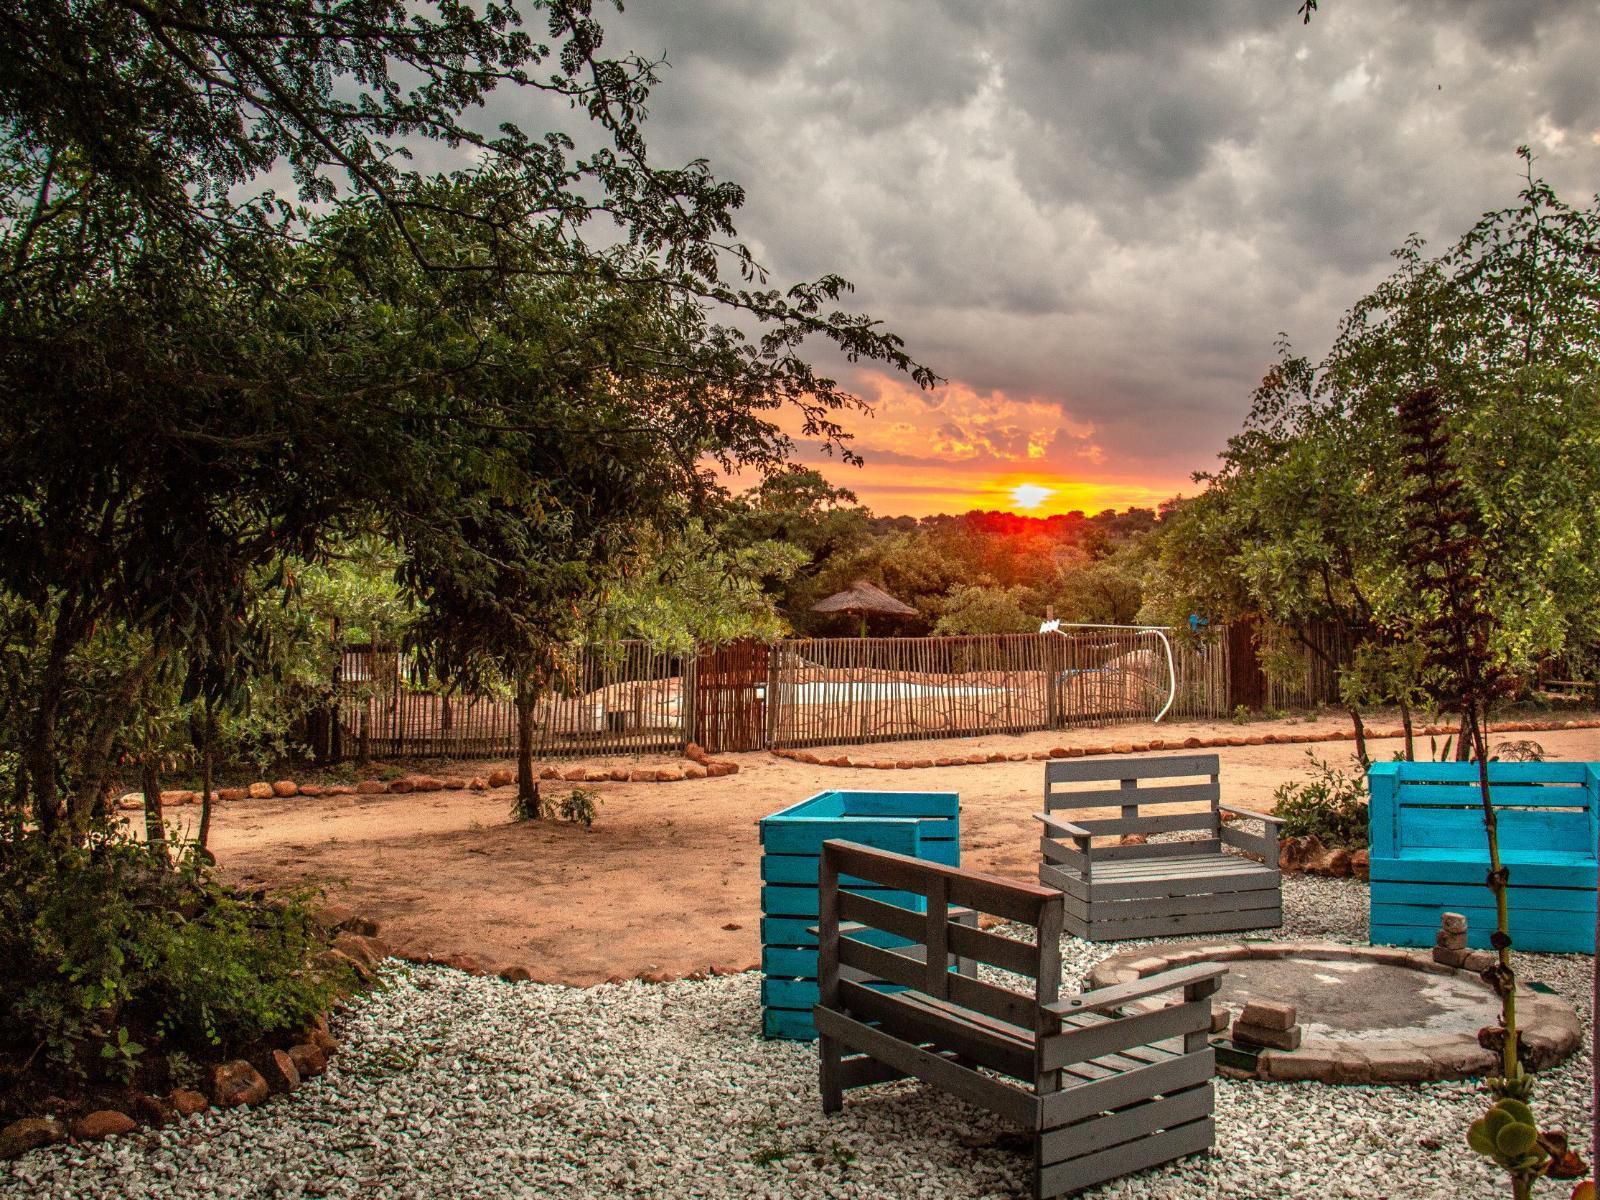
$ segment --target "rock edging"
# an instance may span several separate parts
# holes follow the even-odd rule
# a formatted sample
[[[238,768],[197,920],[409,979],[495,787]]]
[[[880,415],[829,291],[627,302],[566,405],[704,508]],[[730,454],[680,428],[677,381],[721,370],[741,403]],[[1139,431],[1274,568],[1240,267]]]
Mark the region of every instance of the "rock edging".
[[[503,768],[467,778],[414,775],[386,781],[370,779],[347,785],[300,784],[293,780],[261,781],[249,785],[220,788],[212,792],[215,800],[229,803],[252,799],[316,798],[337,796],[430,793],[445,791],[486,791],[515,784],[515,773]],[[740,764],[729,760],[712,758],[700,747],[692,742],[685,749],[686,766],[628,767],[542,766],[536,775],[540,781],[561,781],[579,783],[624,782],[677,782],[737,775]],[[162,807],[169,808],[202,803],[199,791],[171,790],[161,792]],[[127,792],[115,802],[119,810],[136,811],[144,809],[144,793]]]
[[[1316,733],[1276,733],[1169,739],[1158,738],[1140,742],[1120,742],[1079,747],[1054,747],[1046,751],[976,752],[970,754],[890,760],[846,755],[823,755],[810,750],[774,749],[769,752],[776,757],[811,765],[859,769],[900,770],[1131,754],[1159,751],[1285,744],[1305,744],[1356,740],[1353,729]],[[1489,733],[1548,732],[1571,729],[1600,728],[1600,717],[1542,722],[1508,722],[1490,727]],[[1431,725],[1415,728],[1412,736],[1434,736],[1455,734],[1454,726]],[[1367,740],[1404,739],[1404,729],[1368,730]]]
[[[1218,1072],[1231,1078],[1334,1083],[1415,1082],[1469,1078],[1490,1073],[1498,1063],[1498,1054],[1482,1045],[1483,1030],[1474,1033],[1420,1033],[1404,1045],[1371,1045],[1358,1040],[1306,1035],[1297,1049],[1262,1048],[1252,1071],[1219,1063]],[[1363,960],[1430,974],[1479,979],[1476,972],[1436,961],[1431,951],[1306,940],[1274,942],[1224,940],[1143,946],[1108,957],[1093,967],[1085,986],[1092,989],[1127,983],[1168,970],[1202,962],[1226,962],[1257,957],[1296,957],[1338,961]],[[1574,1010],[1557,996],[1538,993],[1519,983],[1517,994],[1519,1029],[1528,1065],[1537,1071],[1560,1062],[1580,1046],[1583,1034]],[[1136,1003],[1149,1009],[1161,1007],[1162,999]]]
[[[16,1158],[30,1151],[70,1140],[78,1142],[97,1141],[130,1133],[144,1126],[162,1127],[214,1107],[222,1109],[258,1105],[273,1095],[296,1091],[308,1079],[323,1074],[339,1044],[330,1031],[326,1017],[319,1017],[285,1049],[271,1049],[251,1059],[232,1059],[211,1066],[205,1092],[178,1086],[163,1096],[141,1093],[134,1096],[128,1106],[133,1114],[112,1107],[80,1113],[69,1121],[53,1116],[25,1117],[0,1128],[0,1161]]]

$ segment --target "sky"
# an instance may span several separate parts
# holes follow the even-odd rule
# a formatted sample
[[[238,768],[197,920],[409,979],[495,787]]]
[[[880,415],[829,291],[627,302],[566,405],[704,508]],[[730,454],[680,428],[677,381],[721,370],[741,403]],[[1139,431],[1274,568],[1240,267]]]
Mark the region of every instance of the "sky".
[[[881,320],[947,382],[924,393],[904,378],[816,356],[873,408],[845,420],[865,467],[844,466],[802,443],[797,456],[886,516],[1000,507],[1039,514],[1143,505],[1199,490],[1192,473],[1207,470],[1242,420],[1280,332],[1313,358],[1326,350],[1341,314],[1391,269],[1390,252],[1415,231],[1441,252],[1485,211],[1514,204],[1521,179],[1516,146],[1530,144],[1541,172],[1569,202],[1585,203],[1600,185],[1600,3],[1559,0],[1326,0],[1308,27],[1296,15],[1297,0],[806,0],[632,0],[621,15],[599,7],[611,52],[627,49],[668,60],[645,129],[658,165],[700,157],[747,192],[738,232],[779,283],[837,271],[856,285],[851,304]]]

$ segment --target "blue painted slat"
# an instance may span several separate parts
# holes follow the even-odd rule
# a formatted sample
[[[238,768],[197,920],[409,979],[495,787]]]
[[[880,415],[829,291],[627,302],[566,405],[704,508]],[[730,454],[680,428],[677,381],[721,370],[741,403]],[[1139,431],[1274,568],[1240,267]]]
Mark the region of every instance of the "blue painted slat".
[[[1383,903],[1405,905],[1410,904],[1436,907],[1443,911],[1463,911],[1467,907],[1492,905],[1492,895],[1484,884],[1443,884],[1435,882],[1400,882],[1390,881],[1382,889]],[[1512,889],[1511,907],[1518,911],[1536,910],[1594,914],[1596,906],[1595,891],[1567,888],[1522,887]]]
[[[844,791],[839,793],[844,803],[844,812],[852,816],[911,816],[919,818],[936,817],[955,818],[959,811],[959,793],[948,792]]]
[[[762,972],[769,977],[790,978],[816,978],[818,952],[814,949],[767,946],[762,950]]]
[[[1415,857],[1403,859],[1372,859],[1370,863],[1370,879],[1372,883],[1400,882],[1478,884],[1484,881],[1487,868],[1487,855],[1481,858],[1453,858]],[[1511,859],[1508,863],[1514,886],[1577,887],[1581,890],[1593,890],[1596,878],[1595,864],[1571,861],[1536,863]]]
[[[761,879],[767,883],[816,886],[818,881],[820,860],[818,856],[800,855],[765,854],[761,862]],[[876,886],[870,881],[852,876],[841,876],[841,884],[846,887],[867,887]]]
[[[817,1037],[810,1008],[803,1010],[790,1010],[767,1007],[763,1009],[763,1035],[769,1039],[782,1039],[800,1041],[814,1041]]]
[[[1488,905],[1446,906],[1437,904],[1419,905],[1381,902],[1372,906],[1371,915],[1372,925],[1396,925],[1429,926],[1437,933],[1441,913],[1448,911],[1460,912],[1468,918],[1471,944],[1487,946],[1495,924],[1495,909]],[[1527,932],[1581,930],[1587,923],[1591,936],[1594,917],[1593,908],[1588,914],[1567,910],[1520,909],[1512,906],[1509,911],[1510,927],[1514,937],[1518,931]],[[1428,944],[1432,944],[1433,934],[1429,934]]]
[[[1576,928],[1557,930],[1521,930],[1514,926],[1512,930],[1513,944],[1517,950],[1544,953],[1592,953],[1593,933],[1592,926],[1587,932]],[[1379,924],[1372,927],[1371,944],[1416,947],[1432,947],[1437,930],[1437,922],[1425,925],[1397,925]],[[1476,949],[1489,949],[1487,932],[1481,935],[1469,930],[1469,947]],[[1490,913],[1488,923],[1491,929],[1493,918]]]
[[[919,823],[912,819],[890,818],[875,819],[859,818],[838,818],[806,822],[767,823],[761,827],[762,848],[769,853],[819,855],[823,841],[838,839],[854,841],[881,849],[914,856],[920,839]]]
[[[1596,764],[1580,761],[1552,761],[1548,762],[1491,762],[1490,767],[1490,787],[1498,783],[1536,783],[1547,782],[1586,783],[1589,768]],[[1430,782],[1467,784],[1476,787],[1479,777],[1477,764],[1453,762],[1413,762],[1394,761],[1373,764],[1369,770],[1369,777],[1392,777],[1401,783]]]
[[[813,887],[774,885],[763,887],[761,891],[763,911],[774,916],[801,916],[815,918],[819,913],[819,890]],[[926,899],[915,893],[878,888],[850,890],[882,902],[917,912],[926,912]]]

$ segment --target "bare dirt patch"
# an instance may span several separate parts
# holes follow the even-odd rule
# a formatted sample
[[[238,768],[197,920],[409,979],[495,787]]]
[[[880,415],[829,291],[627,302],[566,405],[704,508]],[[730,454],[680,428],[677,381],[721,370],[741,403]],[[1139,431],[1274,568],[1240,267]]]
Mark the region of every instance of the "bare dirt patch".
[[[250,800],[220,807],[211,844],[229,877],[252,885],[327,885],[333,898],[380,922],[385,940],[409,957],[467,955],[494,971],[522,965],[538,980],[583,985],[644,973],[679,975],[716,967],[748,969],[759,959],[759,849],[756,822],[763,816],[827,788],[958,791],[962,800],[963,865],[1020,879],[1035,879],[1043,769],[1037,761],[892,771],[811,766],[760,754],[730,755],[742,768],[736,776],[674,783],[616,783],[597,786],[604,800],[594,829],[551,822],[515,824],[509,818],[511,791]],[[1225,735],[1332,731],[1349,725],[1332,717],[1250,723],[1194,722],[888,744],[867,751],[885,758],[923,757]],[[1277,744],[1220,748],[1225,801],[1261,809],[1283,781],[1307,775],[1306,745]],[[1555,759],[1600,759],[1600,730],[1588,729],[1531,734]],[[1350,742],[1311,745],[1319,757],[1342,764],[1351,760]],[[1371,746],[1375,757],[1391,755],[1400,743],[1384,739]],[[606,765],[650,765],[682,759],[607,760]],[[571,785],[546,783],[556,796]]]

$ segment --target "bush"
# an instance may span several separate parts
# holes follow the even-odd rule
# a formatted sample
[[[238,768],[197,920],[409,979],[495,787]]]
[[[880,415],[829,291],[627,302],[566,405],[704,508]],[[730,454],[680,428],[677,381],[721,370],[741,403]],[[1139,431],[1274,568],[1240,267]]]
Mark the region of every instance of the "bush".
[[[81,1084],[136,1082],[153,1091],[169,1084],[173,1065],[245,1054],[260,1044],[294,1034],[331,1006],[355,982],[346,972],[312,965],[327,941],[311,915],[308,894],[272,902],[228,889],[192,854],[172,868],[155,863],[144,846],[119,835],[99,834],[82,846],[64,846],[13,828],[0,836],[0,1000],[0,1060],[65,1075]]]
[[[1367,848],[1369,839],[1367,795],[1364,776],[1348,774],[1317,758],[1314,752],[1307,751],[1315,775],[1310,781],[1285,783],[1275,790],[1275,814],[1284,820],[1279,835],[1286,837],[1316,836],[1327,846],[1353,850]]]
[[[557,803],[557,812],[561,819],[570,822],[581,822],[587,828],[591,827],[598,814],[598,808],[601,802],[599,793],[591,789],[573,788],[569,794]]]
[[[597,816],[601,800],[598,792],[581,787],[573,788],[568,795],[558,800],[550,801],[542,798],[536,782],[532,795],[525,800],[520,796],[512,799],[511,820],[518,822],[558,817],[562,820],[575,823],[581,822],[587,828],[591,827]]]

